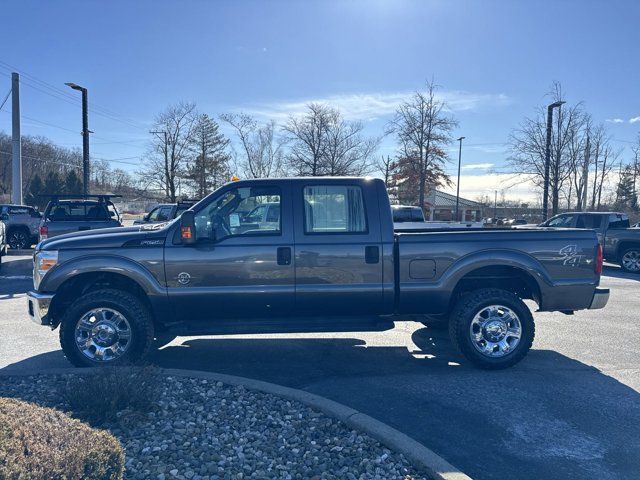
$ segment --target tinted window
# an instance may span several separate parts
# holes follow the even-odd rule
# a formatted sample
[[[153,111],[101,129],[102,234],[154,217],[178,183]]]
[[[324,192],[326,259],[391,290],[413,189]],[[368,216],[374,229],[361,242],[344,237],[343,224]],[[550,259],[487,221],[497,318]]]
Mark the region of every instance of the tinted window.
[[[578,217],[576,225],[578,228],[593,229],[600,229],[602,222],[602,215],[582,215]]]
[[[278,205],[271,205],[269,209],[268,210],[266,220],[268,222],[279,222],[280,214],[280,206]]]
[[[624,229],[630,227],[630,223],[628,217],[625,215],[609,215],[609,224],[608,229]]]
[[[158,209],[157,220],[158,221],[168,221],[170,218],[172,211],[172,207],[170,206],[163,206]]]
[[[393,216],[393,222],[408,222],[412,221],[412,213],[410,208],[392,208]]]
[[[424,221],[424,216],[423,211],[419,208],[414,208],[411,210],[412,214],[412,220],[415,221],[420,222]]]
[[[366,218],[361,187],[353,186],[327,185],[316,185],[304,187],[305,233],[362,233],[367,231]]]
[[[269,234],[280,234],[281,228],[279,217],[276,222],[264,221],[262,216],[253,214],[257,211],[262,211],[270,206],[276,206],[279,210],[281,202],[280,188],[274,187],[239,187],[230,190],[214,200],[206,207],[195,215],[196,230],[198,239],[206,238],[217,239],[233,236]],[[245,212],[253,212],[249,215]]]
[[[66,203],[54,204],[50,208],[47,215],[47,219],[57,221],[70,220],[68,221],[89,219],[94,220],[99,220],[108,219],[109,217],[108,213],[104,204],[95,203],[73,202],[64,202]]]

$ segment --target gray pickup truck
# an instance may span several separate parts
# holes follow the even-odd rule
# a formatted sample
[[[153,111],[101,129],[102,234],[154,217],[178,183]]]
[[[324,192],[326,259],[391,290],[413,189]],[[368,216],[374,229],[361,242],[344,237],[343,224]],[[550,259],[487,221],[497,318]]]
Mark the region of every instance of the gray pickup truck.
[[[610,291],[598,288],[602,265],[601,250],[594,231],[565,229],[432,231],[396,234],[393,228],[391,209],[384,183],[376,178],[310,178],[250,180],[227,183],[168,224],[130,227],[69,234],[40,242],[34,255],[34,291],[28,292],[28,313],[36,323],[60,328],[61,347],[70,361],[79,367],[140,361],[156,341],[168,335],[235,333],[384,330],[392,327],[394,321],[415,319],[414,313],[448,320],[451,338],[461,353],[478,367],[494,369],[512,366],[524,357],[534,341],[534,319],[523,299],[532,299],[541,311],[572,311],[606,306]],[[257,221],[247,213],[264,204],[278,204],[280,213],[276,221]]]
[[[599,241],[603,248],[604,258],[608,261],[617,263],[626,271],[632,273],[640,273],[640,228],[630,228],[630,222],[627,214],[616,212],[570,212],[555,216],[539,226],[545,227],[591,229],[595,230]]]
[[[40,240],[46,239],[72,232],[93,230],[122,226],[119,214],[111,199],[120,196],[114,195],[54,195],[48,203],[41,221],[39,229]]]
[[[5,224],[6,228],[7,242],[12,249],[19,249],[28,248],[32,245],[38,242],[39,231],[39,227],[42,216],[34,207],[23,205],[2,204],[0,207],[0,218]]]

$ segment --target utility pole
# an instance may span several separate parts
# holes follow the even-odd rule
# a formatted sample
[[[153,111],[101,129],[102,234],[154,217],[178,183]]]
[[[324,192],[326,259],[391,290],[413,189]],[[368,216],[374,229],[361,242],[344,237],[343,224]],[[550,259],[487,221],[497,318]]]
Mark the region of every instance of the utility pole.
[[[68,86],[73,89],[81,92],[82,96],[82,125],[83,147],[83,193],[87,196],[89,193],[90,172],[89,149],[89,135],[90,133],[88,125],[88,94],[87,89],[74,83],[64,83]]]
[[[148,133],[158,136],[161,134],[163,135],[163,139],[162,137],[164,148],[163,147],[164,158],[165,174],[167,180],[165,186],[165,194],[167,198],[170,198],[169,185],[168,186],[169,175],[168,152],[168,132],[165,130],[161,131],[151,131]]]
[[[548,217],[548,204],[549,182],[549,178],[550,162],[552,131],[553,109],[562,105],[565,101],[558,101],[548,106],[547,117],[546,142],[545,157],[545,170],[543,196],[543,211],[542,213],[543,221],[546,221]]]
[[[495,190],[494,193],[494,217],[493,215],[494,221],[497,221],[497,190]]]
[[[14,204],[23,205],[22,182],[22,169],[21,146],[20,112],[19,89],[19,74],[14,72],[12,74],[12,165],[12,201]]]
[[[456,221],[459,221],[459,200],[460,184],[461,162],[461,156],[462,140],[466,138],[463,136],[459,138],[458,137],[459,145],[459,159],[458,166],[457,187],[456,202],[455,215]]]
[[[587,200],[588,180],[588,176],[590,156],[590,135],[588,130],[587,135],[585,152],[584,156],[583,175],[582,207],[582,211],[585,212],[587,211]]]

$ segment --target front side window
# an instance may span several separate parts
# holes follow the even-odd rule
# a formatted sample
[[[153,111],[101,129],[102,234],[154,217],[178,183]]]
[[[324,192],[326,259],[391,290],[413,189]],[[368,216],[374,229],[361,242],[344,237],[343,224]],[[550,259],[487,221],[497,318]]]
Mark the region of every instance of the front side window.
[[[196,239],[205,239],[218,240],[226,237],[252,235],[279,235],[281,231],[281,224],[279,216],[275,219],[266,217],[265,213],[267,208],[277,207],[279,213],[281,202],[281,196],[280,189],[276,187],[239,187],[230,190],[215,199],[207,206],[195,215]]]
[[[578,219],[576,224],[577,228],[594,229],[600,229],[602,222],[602,216],[598,215],[581,215]]]
[[[305,186],[304,191],[305,233],[367,233],[366,218],[363,197],[361,188],[357,186],[326,185]]]
[[[550,227],[563,228],[567,228],[571,227],[574,217],[573,215],[561,215],[551,219],[543,225]]]

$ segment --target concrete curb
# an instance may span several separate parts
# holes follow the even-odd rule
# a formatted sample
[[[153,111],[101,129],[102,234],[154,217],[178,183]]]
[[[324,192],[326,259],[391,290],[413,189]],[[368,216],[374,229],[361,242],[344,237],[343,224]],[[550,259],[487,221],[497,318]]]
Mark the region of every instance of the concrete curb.
[[[324,413],[343,422],[350,427],[367,434],[391,449],[403,455],[416,465],[422,467],[434,480],[473,480],[462,472],[431,450],[408,436],[386,424],[356,410],[332,400],[304,391],[267,382],[232,375],[192,370],[166,369],[160,369],[161,373],[171,376],[203,379],[216,381],[235,386],[242,386],[248,389],[279,396],[291,400],[297,401]],[[57,368],[44,371],[32,371],[6,372],[0,371],[0,376],[19,376],[65,374],[87,374],[99,372],[101,368],[88,368],[84,369],[70,368]]]

